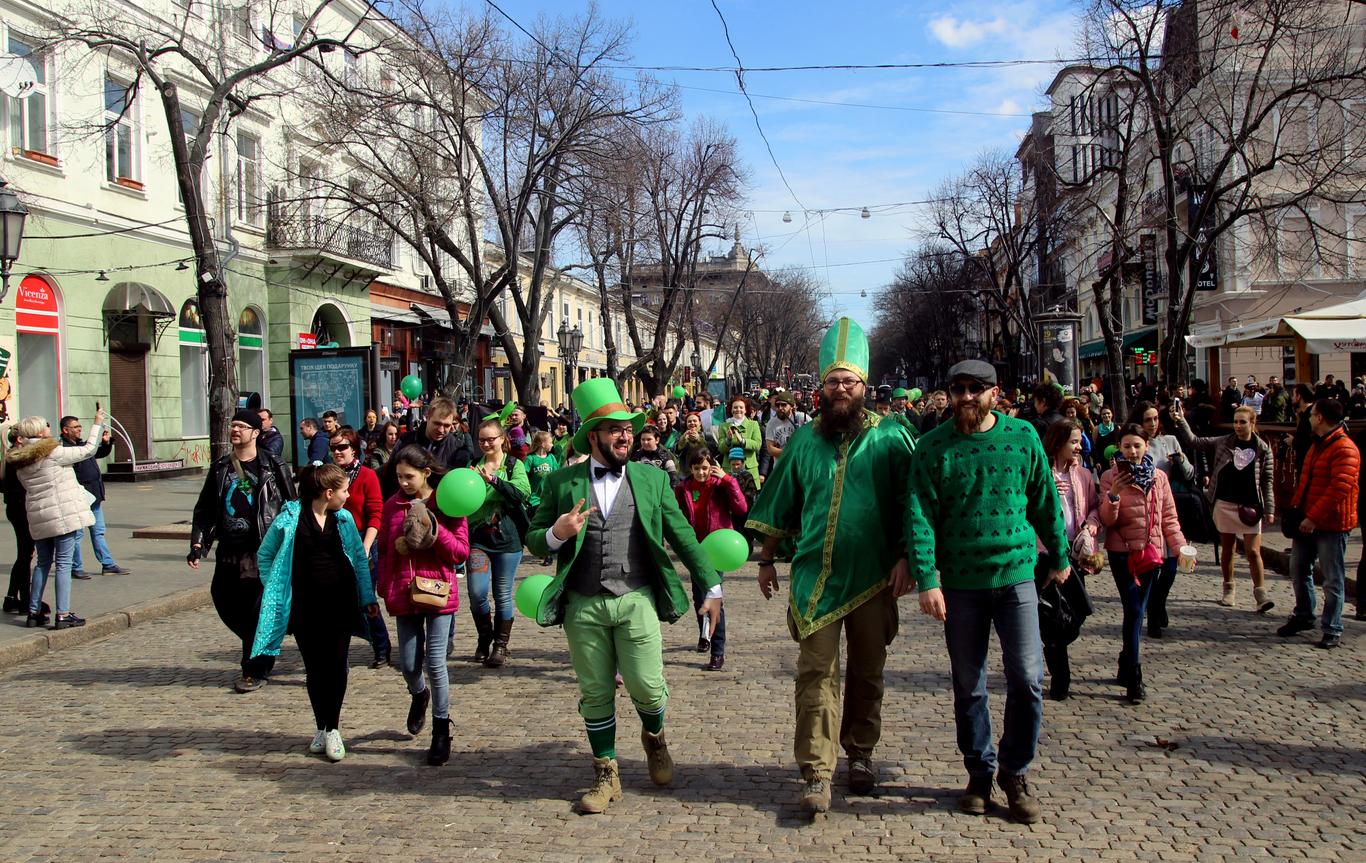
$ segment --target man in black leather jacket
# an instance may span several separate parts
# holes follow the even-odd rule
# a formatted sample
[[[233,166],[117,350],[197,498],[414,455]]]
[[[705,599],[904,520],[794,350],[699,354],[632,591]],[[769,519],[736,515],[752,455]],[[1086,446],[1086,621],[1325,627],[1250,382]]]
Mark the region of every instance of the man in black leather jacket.
[[[194,509],[188,563],[194,569],[216,540],[219,544],[211,587],[212,598],[221,619],[242,641],[241,675],[233,687],[243,693],[258,691],[268,678],[274,663],[274,656],[251,657],[258,617],[262,585],[256,565],[256,554],[263,535],[285,502],[296,496],[289,470],[269,453],[256,447],[262,421],[254,410],[238,410],[230,423],[230,438],[234,452],[213,462]]]

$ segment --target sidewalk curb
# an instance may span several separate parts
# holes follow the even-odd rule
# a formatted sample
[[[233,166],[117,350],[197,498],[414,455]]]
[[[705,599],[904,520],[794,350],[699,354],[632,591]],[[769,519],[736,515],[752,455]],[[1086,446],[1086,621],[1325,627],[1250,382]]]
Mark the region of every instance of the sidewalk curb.
[[[42,629],[29,636],[0,643],[0,670],[12,668],[44,654],[81,644],[184,611],[204,606],[211,602],[209,585],[205,585],[132,605],[120,610],[99,615],[88,620],[86,626],[58,631]]]

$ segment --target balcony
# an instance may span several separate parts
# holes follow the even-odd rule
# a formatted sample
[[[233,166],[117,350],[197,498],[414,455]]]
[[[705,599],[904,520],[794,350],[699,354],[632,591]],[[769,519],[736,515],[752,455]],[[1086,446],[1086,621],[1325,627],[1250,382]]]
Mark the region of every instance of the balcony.
[[[272,214],[268,220],[267,233],[267,245],[272,249],[329,259],[335,262],[374,271],[393,269],[392,241],[388,238],[354,226],[344,221],[317,216],[284,216]]]

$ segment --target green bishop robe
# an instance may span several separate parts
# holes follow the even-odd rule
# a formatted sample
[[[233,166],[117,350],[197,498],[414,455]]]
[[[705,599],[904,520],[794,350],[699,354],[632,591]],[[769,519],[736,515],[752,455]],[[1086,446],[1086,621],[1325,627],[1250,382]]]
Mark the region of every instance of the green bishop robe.
[[[864,411],[864,430],[855,438],[834,443],[817,432],[818,420],[799,427],[792,435],[752,507],[746,527],[769,536],[792,536],[796,547],[790,571],[789,608],[801,639],[844,616],[888,586],[890,572],[906,546],[903,541],[906,481],[914,441],[908,430],[898,422],[881,421],[875,413]]]

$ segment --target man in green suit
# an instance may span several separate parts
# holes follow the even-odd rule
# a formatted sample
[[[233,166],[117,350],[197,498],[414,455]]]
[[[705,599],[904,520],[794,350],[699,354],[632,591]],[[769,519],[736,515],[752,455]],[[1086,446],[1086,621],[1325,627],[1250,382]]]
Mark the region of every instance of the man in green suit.
[[[720,578],[703,553],[672,492],[667,474],[654,466],[627,462],[633,440],[644,424],[644,415],[628,410],[611,379],[598,377],[581,384],[570,394],[583,423],[573,440],[575,451],[590,454],[589,460],[548,475],[526,544],[538,556],[558,555],[557,574],[541,598],[536,618],[542,627],[563,624],[580,690],[580,708],[593,754],[595,782],[579,802],[582,813],[600,813],[621,796],[615,745],[615,676],[618,670],[642,721],[642,737],[652,781],[661,787],[672,782],[673,766],[664,737],[664,712],[668,691],[664,678],[660,621],[674,622],[692,606],[665,548],[665,539],[707,595],[701,609],[715,627],[722,606]]]

